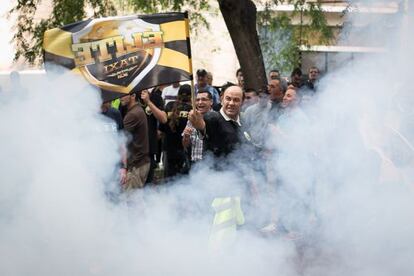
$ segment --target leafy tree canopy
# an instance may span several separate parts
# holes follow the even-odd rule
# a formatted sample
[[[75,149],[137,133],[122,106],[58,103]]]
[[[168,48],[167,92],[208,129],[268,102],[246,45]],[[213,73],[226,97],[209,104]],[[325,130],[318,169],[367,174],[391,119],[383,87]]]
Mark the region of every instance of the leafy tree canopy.
[[[46,18],[37,19],[38,7],[46,2],[41,0],[19,0],[17,4],[9,11],[9,15],[13,14],[17,14],[16,31],[13,37],[13,41],[16,47],[15,60],[22,58],[32,65],[40,66],[42,62],[41,58],[42,54],[43,34],[45,30],[83,20],[89,17],[100,17],[113,15],[117,15],[119,8],[123,8],[125,10],[146,13],[152,13],[164,11],[180,11],[184,9],[191,10],[190,16],[191,22],[195,25],[201,24],[208,27],[208,23],[200,12],[209,9],[208,0],[161,0],[157,1],[151,0],[51,0],[52,7],[50,15]]]
[[[48,18],[37,19],[37,9],[43,0],[19,0],[16,6],[13,7],[8,14],[17,14],[16,31],[13,38],[16,47],[15,60],[23,58],[33,65],[40,65],[41,61],[40,58],[42,54],[43,33],[48,29],[83,20],[88,16],[85,10],[89,10],[93,12],[92,16],[98,17],[117,14],[113,3],[109,0],[56,0],[52,1],[52,11]]]
[[[301,57],[300,46],[305,46],[309,47],[313,44],[330,44],[333,38],[333,30],[328,24],[322,9],[322,1],[288,0],[289,1],[274,0],[270,1],[265,1],[265,10],[258,15],[258,29],[266,70],[277,69],[286,74],[290,73],[295,67],[300,67]],[[291,14],[281,13],[275,15],[272,7],[282,4],[290,4],[294,6],[294,10]],[[299,18],[300,23],[296,25],[291,24],[294,17]]]
[[[91,16],[96,17],[116,15],[119,10],[144,13],[153,13],[165,11],[173,11],[190,10],[190,17],[193,27],[201,25],[208,27],[208,23],[202,15],[202,11],[210,10],[209,0],[74,0],[51,0],[51,13],[47,18],[37,19],[37,8],[46,2],[40,0],[19,0],[8,14],[17,14],[16,31],[13,38],[16,47],[15,60],[23,58],[31,64],[41,66],[42,44],[43,34],[45,30],[85,19]],[[258,27],[265,64],[267,69],[278,68],[286,72],[299,65],[300,59],[299,45],[309,45],[310,38],[315,39],[315,33],[322,44],[332,38],[332,31],[328,26],[322,10],[320,1],[309,2],[304,0],[290,0],[286,1],[276,0],[255,0],[254,2],[265,6],[264,11],[258,14]],[[292,26],[290,17],[286,14],[274,16],[272,8],[283,3],[294,4],[294,15],[310,18],[310,24],[305,25],[301,22],[300,26]]]

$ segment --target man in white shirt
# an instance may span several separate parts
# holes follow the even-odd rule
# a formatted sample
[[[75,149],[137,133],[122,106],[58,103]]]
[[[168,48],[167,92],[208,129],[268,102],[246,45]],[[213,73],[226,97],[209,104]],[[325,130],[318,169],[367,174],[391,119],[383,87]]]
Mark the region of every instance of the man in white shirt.
[[[168,103],[169,102],[177,100],[178,91],[180,86],[180,84],[178,81],[177,83],[173,83],[173,84],[164,88],[161,95],[164,101],[165,107]]]

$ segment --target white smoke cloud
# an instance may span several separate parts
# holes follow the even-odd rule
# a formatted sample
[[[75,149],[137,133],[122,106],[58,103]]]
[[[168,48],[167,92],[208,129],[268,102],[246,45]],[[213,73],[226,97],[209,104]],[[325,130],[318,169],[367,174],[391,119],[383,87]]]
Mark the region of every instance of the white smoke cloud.
[[[100,99],[97,92],[69,74],[55,79],[46,79],[24,91],[2,95],[0,113],[2,129],[0,137],[1,160],[0,173],[1,182],[0,201],[0,252],[3,257],[0,262],[1,275],[128,275],[132,274],[161,275],[193,275],[197,270],[201,274],[255,273],[260,266],[265,275],[271,273],[264,264],[275,261],[269,257],[263,260],[255,254],[270,244],[258,239],[246,253],[244,245],[235,251],[235,255],[218,257],[208,251],[208,240],[213,214],[210,209],[211,200],[217,195],[238,194],[240,182],[233,172],[215,173],[207,169],[203,169],[173,185],[151,190],[140,191],[117,204],[110,201],[104,193],[109,184],[117,181],[112,171],[119,159],[118,147],[124,138],[106,130],[107,120],[99,115]]]
[[[413,42],[406,31],[396,33],[382,33],[388,38],[387,53],[366,57],[328,75],[322,82],[318,99],[305,109],[305,114],[311,119],[303,124],[299,124],[290,117],[279,123],[287,125],[286,132],[293,132],[292,139],[284,139],[279,150],[285,155],[278,158],[274,165],[281,170],[282,182],[290,188],[297,188],[292,194],[302,202],[307,200],[315,205],[310,208],[316,212],[318,225],[316,246],[305,248],[305,252],[318,249],[317,256],[305,256],[304,261],[310,260],[305,267],[305,275],[412,275],[414,267],[410,260],[414,250],[411,221],[414,213],[414,207],[411,201],[413,194],[413,179],[414,160],[412,123],[414,116],[402,103],[412,102],[413,98],[409,75],[412,57]],[[399,14],[394,17],[394,24],[413,27],[412,17]],[[286,211],[293,220],[302,219],[303,212],[292,207]],[[300,198],[304,191],[309,191],[310,198]],[[309,230],[311,226],[301,225],[303,233]]]
[[[321,84],[320,94],[303,110],[304,122],[295,116],[282,117],[278,125],[285,134],[274,139],[279,152],[267,163],[280,185],[260,195],[261,202],[246,202],[250,192],[243,187],[254,171],[247,165],[218,172],[211,169],[212,165],[198,167],[188,176],[168,185],[141,190],[115,204],[104,193],[116,180],[113,170],[119,159],[118,147],[124,141],[122,136],[106,131],[107,120],[99,115],[100,96],[80,80],[68,75],[33,85],[24,93],[3,97],[0,102],[0,255],[0,275],[223,275],[413,275],[414,269],[411,258],[414,252],[413,225],[413,154],[401,135],[413,144],[412,113],[406,103],[413,101],[409,70],[413,56],[413,41],[408,32],[404,32],[387,54],[368,57],[325,77]],[[209,251],[209,236],[214,213],[210,207],[213,197],[241,195],[247,222],[241,229],[236,244],[220,252]],[[257,229],[271,217],[270,207],[276,209],[287,230],[294,231],[299,238],[294,241],[280,235],[264,237]],[[409,30],[413,25],[413,19],[405,18],[402,29]],[[259,180],[260,191],[267,191],[266,183]],[[251,218],[261,223],[252,225]]]

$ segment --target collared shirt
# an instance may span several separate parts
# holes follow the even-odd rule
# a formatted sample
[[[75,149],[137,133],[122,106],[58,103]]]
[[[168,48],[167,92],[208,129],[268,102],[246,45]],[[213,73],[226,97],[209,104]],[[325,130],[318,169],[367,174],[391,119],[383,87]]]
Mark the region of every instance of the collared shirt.
[[[222,109],[220,112],[207,112],[204,116],[204,120],[206,125],[204,141],[206,150],[213,152],[217,156],[224,156],[230,153],[237,148],[241,141],[241,126],[240,119],[233,120],[226,115]]]
[[[248,107],[242,116],[243,125],[245,130],[249,135],[255,145],[259,146],[263,146],[264,142],[268,137],[268,125],[270,120],[271,114],[271,108],[272,106],[270,102],[258,102]]]
[[[198,131],[194,128],[190,121],[187,121],[187,127],[191,128],[192,130],[190,137],[191,145],[191,161],[193,161],[193,162],[201,160],[203,157],[203,140],[200,136]]]
[[[236,122],[240,127],[241,125],[240,116],[238,115],[236,120],[235,120],[231,118],[227,115],[225,113],[222,107],[220,110],[220,113],[226,121],[231,121]]]

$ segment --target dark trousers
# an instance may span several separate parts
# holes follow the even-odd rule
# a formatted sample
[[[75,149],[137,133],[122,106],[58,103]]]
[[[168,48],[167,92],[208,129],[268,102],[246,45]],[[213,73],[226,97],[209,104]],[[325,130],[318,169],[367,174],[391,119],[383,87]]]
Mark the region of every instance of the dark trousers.
[[[150,154],[150,166],[146,182],[144,183],[148,184],[152,183],[154,179],[154,171],[156,167],[156,165],[155,154]]]
[[[187,174],[189,169],[189,163],[187,158],[186,160],[186,156],[185,153],[180,151],[173,154],[168,154],[168,153],[164,151],[164,176],[166,179],[172,177],[182,174]]]

